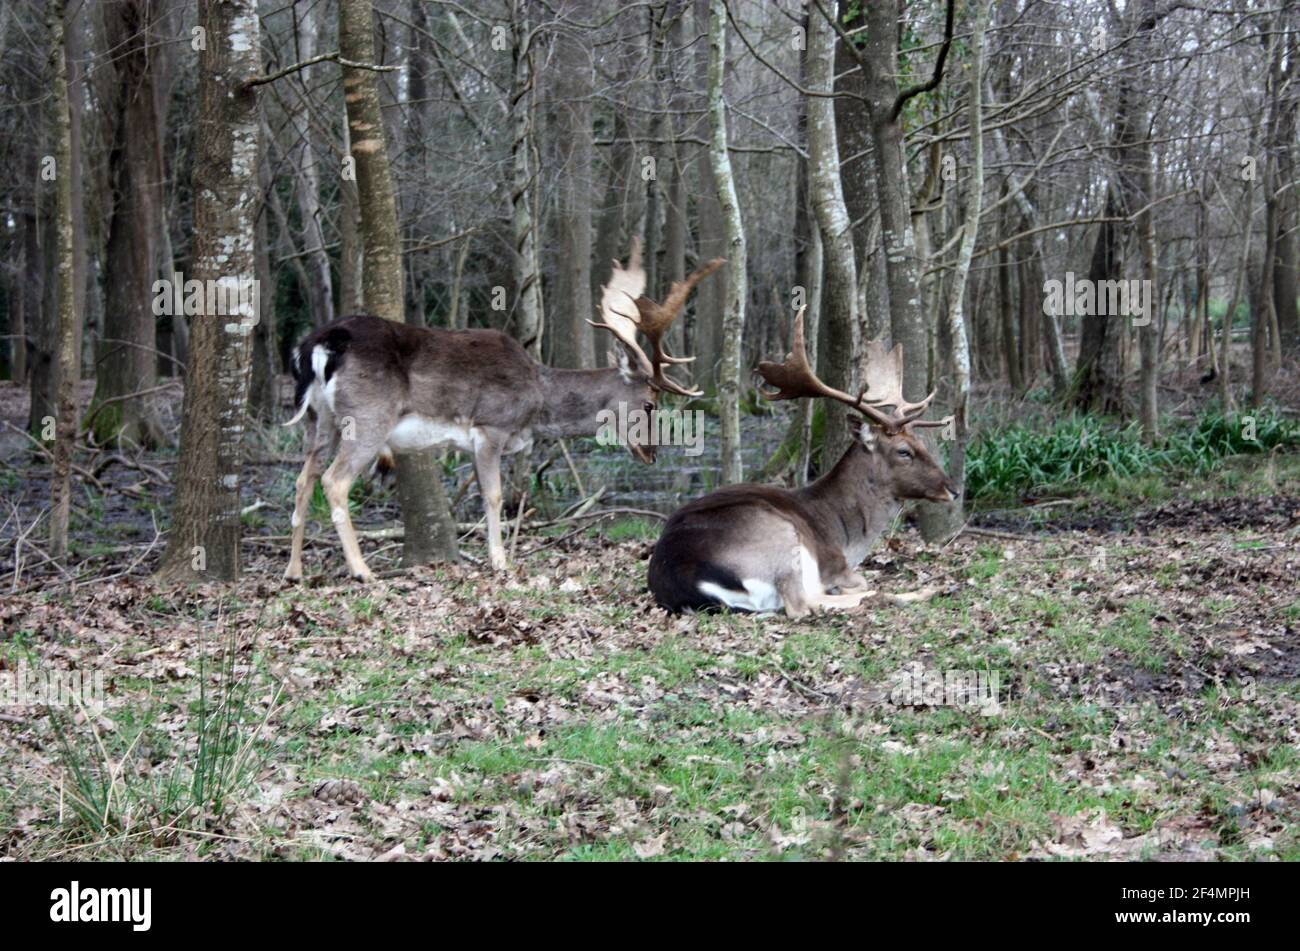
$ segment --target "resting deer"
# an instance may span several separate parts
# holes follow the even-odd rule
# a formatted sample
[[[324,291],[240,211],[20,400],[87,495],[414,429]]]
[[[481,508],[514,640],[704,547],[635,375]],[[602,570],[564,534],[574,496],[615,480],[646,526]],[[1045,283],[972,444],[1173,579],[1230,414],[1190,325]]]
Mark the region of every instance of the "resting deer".
[[[673,612],[714,607],[753,612],[783,611],[794,618],[814,609],[852,609],[872,593],[856,567],[899,512],[905,499],[952,502],[959,491],[911,429],[944,425],[946,421],[920,421],[934,394],[917,404],[902,399],[902,345],[887,353],[878,341],[869,347],[865,389],[858,399],[826,385],[816,377],[806,357],[802,308],[795,319],[791,352],[781,364],[761,362],[757,370],[775,391],[762,391],[767,399],[824,398],[848,405],[856,413],[854,441],[832,470],[805,488],[791,490],[769,485],[743,484],[726,487],[684,506],[672,515],[654,549],[649,566],[649,586],[659,604]]]
[[[529,448],[534,437],[572,437],[598,434],[603,410],[618,412],[619,404],[652,414],[660,392],[700,395],[666,375],[666,366],[692,360],[668,355],[661,341],[695,285],[724,262],[713,260],[673,286],[663,305],[643,297],[647,277],[641,265],[639,242],[634,242],[626,269],[617,262],[600,299],[601,322],[587,321],[610,332],[617,366],[590,371],[549,368],[533,359],[515,339],[495,329],[452,330],[411,326],[371,316],[349,316],[307,335],[292,354],[297,413],[285,426],[307,419],[305,463],[297,479],[288,580],[301,580],[305,521],[315,480],[330,454],[334,459],[320,478],[352,577],[364,582],[373,578],[360,550],[347,506],[350,487],[384,449],[401,454],[449,444],[471,454],[486,516],[490,567],[504,570],[507,560],[501,536],[501,456]],[[654,463],[654,442],[627,442],[627,448],[641,463]],[[640,330],[653,345],[650,357],[636,342]],[[635,432],[651,431],[654,427],[630,427]]]

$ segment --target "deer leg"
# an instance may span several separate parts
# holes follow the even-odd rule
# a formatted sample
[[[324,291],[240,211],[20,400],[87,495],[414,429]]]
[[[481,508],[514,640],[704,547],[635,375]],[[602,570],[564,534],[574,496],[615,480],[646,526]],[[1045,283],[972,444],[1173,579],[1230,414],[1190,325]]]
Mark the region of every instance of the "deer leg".
[[[795,546],[791,568],[776,584],[787,615],[792,618],[799,618],[811,611],[849,610],[855,608],[866,598],[875,593],[866,588],[866,579],[856,572],[848,572],[834,580],[833,584],[841,588],[842,594],[826,594],[827,585],[822,582],[818,566],[809,552],[801,546]]]
[[[825,611],[840,610],[849,610],[857,607],[866,598],[875,593],[869,590],[863,590],[850,593],[845,593],[837,595],[823,594],[810,601],[810,605],[813,609]]]
[[[816,606],[815,600],[825,590],[820,581],[819,568],[812,554],[801,544],[796,541],[790,550],[789,565],[776,580],[776,588],[788,617],[795,619],[802,617]]]
[[[311,421],[312,413],[309,417],[305,443],[307,450],[303,467],[295,483],[295,502],[291,521],[292,531],[291,554],[284,576],[287,581],[300,581],[303,574],[302,558],[306,518],[315,482],[321,471],[321,461],[328,446],[327,431],[332,431],[332,422],[326,418]]]
[[[868,580],[860,573],[856,571],[847,571],[830,582],[825,587],[838,587],[843,594],[857,591],[867,588]]]
[[[319,458],[314,449],[308,451],[303,468],[296,479],[295,506],[291,517],[292,535],[290,560],[284,575],[285,579],[291,581],[298,581],[302,579],[303,572],[302,557],[305,533],[305,519],[313,488],[320,471]]]
[[[351,576],[358,581],[367,582],[373,580],[373,574],[362,557],[354,527],[348,509],[348,499],[350,488],[357,476],[351,464],[353,458],[346,452],[340,454],[326,471],[321,480],[324,493],[331,508],[331,519],[337,529]]]
[[[487,527],[487,537],[490,567],[495,570],[503,570],[507,567],[505,551],[502,540],[500,514],[502,502],[500,470],[501,447],[491,442],[485,442],[475,450],[474,461],[475,471],[484,505]]]

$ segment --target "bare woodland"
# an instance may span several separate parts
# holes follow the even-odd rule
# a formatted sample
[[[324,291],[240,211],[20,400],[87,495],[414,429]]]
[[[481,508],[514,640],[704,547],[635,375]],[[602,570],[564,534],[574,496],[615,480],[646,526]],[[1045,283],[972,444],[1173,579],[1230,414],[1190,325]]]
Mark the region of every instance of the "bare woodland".
[[[1296,25],[1291,4],[1213,8],[1181,3],[899,5],[688,3],[312,3],[259,11],[258,23],[206,24],[196,6],[137,1],[69,4],[54,35],[43,3],[11,4],[5,13],[7,161],[18,173],[5,183],[4,308],[8,377],[31,388],[30,433],[49,416],[70,428],[59,380],[69,359],[97,388],[84,412],[94,444],[151,448],[183,439],[162,429],[153,392],[191,363],[198,372],[187,394],[185,474],[178,481],[178,523],[212,534],[212,572],[233,577],[237,555],[219,527],[238,504],[237,490],[199,505],[192,486],[237,475],[239,416],[273,421],[284,412],[277,380],[294,340],[339,315],[361,310],[423,325],[503,327],[543,361],[562,366],[604,365],[604,344],[587,329],[593,297],[633,235],[644,240],[652,296],[711,256],[727,257],[726,277],[703,290],[679,335],[703,385],[716,388],[724,481],[741,481],[738,412],[755,361],[782,348],[795,298],[817,301],[815,352],[824,378],[848,390],[858,385],[865,341],[883,338],[905,346],[910,399],[934,390],[954,414],[958,466],[968,430],[972,381],[1003,381],[1018,393],[1046,384],[1064,405],[1140,419],[1148,439],[1158,436],[1162,380],[1211,375],[1225,404],[1259,405],[1297,346],[1295,205]],[[152,312],[154,280],[208,276],[203,241],[249,248],[241,272],[267,282],[255,332],[233,342]],[[1070,271],[1095,281],[1150,280],[1153,318],[1146,324],[1042,312],[1042,282]],[[403,511],[416,561],[447,555],[444,491],[423,454],[402,458]],[[1240,353],[1208,309],[1215,295],[1246,305],[1249,351]],[[233,147],[258,180],[225,197],[206,180]],[[69,462],[58,458],[52,491],[51,545],[61,551],[61,495]],[[234,62],[218,47],[246,43],[234,29],[248,29],[263,55]],[[220,89],[256,114],[203,111]],[[167,566],[187,564],[190,545],[171,533]],[[835,418],[824,430],[831,451],[847,437]],[[71,255],[61,242],[63,214],[71,216]],[[956,526],[932,512],[936,535]]]
[[[397,454],[394,473],[359,488],[384,513],[357,527],[381,578],[453,577],[466,586],[458,627],[505,631],[510,625],[469,605],[495,596],[482,516],[505,540],[516,582],[568,551],[641,612],[630,633],[656,610],[645,594],[645,550],[583,534],[620,516],[659,522],[678,505],[726,484],[809,485],[861,438],[845,408],[870,397],[871,358],[901,344],[899,407],[934,399],[920,457],[938,459],[958,499],[917,489],[906,546],[937,560],[933,590],[954,591],[981,544],[1017,546],[1031,523],[997,513],[1064,498],[1035,484],[989,515],[969,487],[992,478],[978,444],[1022,420],[1048,434],[1062,421],[1122,433],[1155,452],[1206,414],[1293,426],[1300,403],[1300,136],[1300,4],[1293,0],[399,0],[8,0],[0,9],[0,429],[0,585],[13,595],[126,583],[161,585],[279,583],[293,518],[310,518],[309,570],[343,586],[330,518],[348,499],[310,502],[312,484],[293,488],[306,446],[283,423],[294,415],[294,350],[306,336],[362,313],[410,327],[501,330],[546,368],[589,370],[619,366],[619,341],[596,327],[604,290],[637,247],[652,302],[719,257],[726,262],[696,285],[662,342],[694,389],[657,390],[659,410],[703,411],[708,460],[665,490],[620,496],[653,469],[601,469],[600,453],[575,439],[544,441],[511,458],[494,506],[472,454],[436,448]],[[799,312],[812,378],[840,402],[778,404],[764,398],[754,367],[790,353]],[[186,312],[187,282],[255,292],[225,315]],[[780,687],[811,710],[844,687],[812,672]],[[1275,581],[1295,543],[1295,515],[1268,522]],[[683,449],[660,446],[656,467],[673,472]],[[1269,611],[1288,611],[1285,593],[1269,587]],[[444,856],[465,857],[480,847],[462,838]]]

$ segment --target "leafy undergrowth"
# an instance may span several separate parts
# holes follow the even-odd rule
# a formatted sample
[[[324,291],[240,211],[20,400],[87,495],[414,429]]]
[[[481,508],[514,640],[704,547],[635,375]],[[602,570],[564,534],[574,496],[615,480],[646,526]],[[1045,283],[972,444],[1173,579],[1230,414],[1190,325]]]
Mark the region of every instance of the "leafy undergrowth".
[[[1074,491],[1104,481],[1167,477],[1175,473],[1206,474],[1226,457],[1300,448],[1300,422],[1266,410],[1252,415],[1208,412],[1190,425],[1182,425],[1166,435],[1157,445],[1145,445],[1137,422],[1122,426],[1095,416],[1078,414],[1053,421],[1050,426],[1014,424],[982,433],[970,446],[966,470],[967,494],[970,499],[1009,498]]]
[[[341,579],[337,549],[311,549],[305,587],[280,584],[281,560],[251,553],[247,578],[232,589],[175,590],[132,576],[75,591],[20,593],[0,606],[0,662],[104,670],[109,704],[99,716],[70,711],[55,726],[41,708],[6,708],[0,722],[0,853],[17,858],[250,859],[539,859],[724,858],[1051,859],[1055,858],[1300,859],[1300,794],[1300,477],[1292,467],[1261,490],[1147,505],[1122,525],[1081,525],[1021,538],[990,530],[932,549],[904,530],[881,545],[864,566],[888,592],[936,586],[932,602],[799,620],[712,615],[668,618],[643,590],[648,542],[637,525],[598,538],[575,532],[529,558],[504,582],[474,568],[416,571],[362,588]],[[900,676],[948,671],[997,674],[998,706],[943,705],[899,690]],[[69,805],[88,787],[106,818]],[[222,776],[220,797],[194,787],[198,775]]]

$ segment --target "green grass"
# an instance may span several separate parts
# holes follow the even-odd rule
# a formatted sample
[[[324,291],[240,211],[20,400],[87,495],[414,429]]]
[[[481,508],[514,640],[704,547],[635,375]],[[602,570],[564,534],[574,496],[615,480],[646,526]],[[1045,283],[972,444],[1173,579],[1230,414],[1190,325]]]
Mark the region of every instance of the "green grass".
[[[57,740],[56,767],[61,773],[60,795],[66,809],[64,832],[71,844],[90,844],[108,853],[132,854],[143,839],[156,846],[175,842],[180,835],[216,824],[248,793],[261,757],[257,736],[272,711],[261,714],[250,701],[251,675],[235,671],[238,646],[233,638],[220,649],[213,669],[203,649],[197,660],[198,696],[181,705],[158,702],[115,710],[116,721],[102,724],[94,710],[49,708],[49,721]],[[171,760],[169,768],[149,769],[150,760]],[[177,718],[185,721],[185,729],[174,729]]]
[[[648,602],[642,554],[657,524],[632,518],[565,551],[544,551],[507,577],[463,567],[414,572],[364,588],[323,578],[319,552],[302,587],[267,582],[274,568],[255,561],[227,599],[146,584],[25,596],[0,658],[10,669],[28,655],[107,668],[113,725],[43,714],[0,729],[0,849],[17,858],[370,859],[400,845],[408,856],[553,860],[869,858],[1038,859],[1063,822],[1104,815],[1130,839],[1174,822],[1190,843],[1212,842],[1215,857],[1300,859],[1296,681],[1286,653],[1300,603],[1283,577],[1294,527],[1005,539],[963,537],[942,549],[921,549],[907,532],[868,559],[874,586],[901,592],[934,582],[942,593],[927,603],[792,620],[721,615],[667,618]],[[895,704],[887,695],[889,680],[915,663],[931,671],[997,671],[1002,711],[990,717],[968,708]],[[1233,468],[1266,470],[1259,457],[1241,457],[1206,473],[1186,496],[1240,499],[1242,486],[1264,488]],[[1278,456],[1271,491],[1294,495],[1300,486],[1300,455]],[[323,801],[316,792],[326,780],[353,782],[364,795],[355,805]],[[1260,807],[1261,789],[1277,795],[1275,812]],[[1142,475],[1097,485],[1142,487]]]

